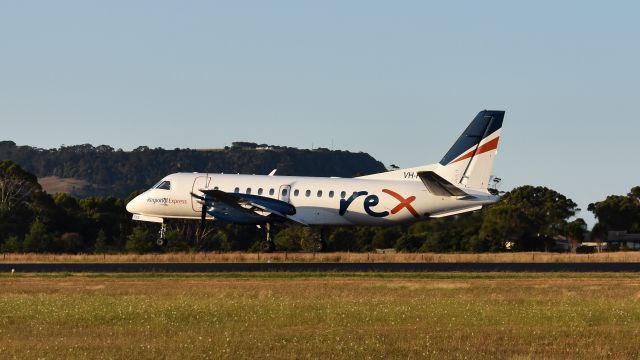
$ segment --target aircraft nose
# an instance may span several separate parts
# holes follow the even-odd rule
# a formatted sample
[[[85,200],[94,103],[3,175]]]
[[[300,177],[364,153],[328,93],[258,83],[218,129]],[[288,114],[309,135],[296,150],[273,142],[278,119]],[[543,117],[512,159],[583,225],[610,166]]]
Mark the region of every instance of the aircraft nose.
[[[127,203],[126,208],[127,211],[133,214],[137,212],[139,200],[139,196],[137,196]]]

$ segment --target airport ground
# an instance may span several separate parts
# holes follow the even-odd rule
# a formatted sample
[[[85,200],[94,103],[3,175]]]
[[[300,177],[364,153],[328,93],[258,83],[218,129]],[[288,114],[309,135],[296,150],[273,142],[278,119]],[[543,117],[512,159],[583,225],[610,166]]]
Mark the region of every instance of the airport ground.
[[[186,274],[155,273],[139,274],[5,274],[0,274],[0,358],[32,359],[41,358],[126,358],[147,359],[170,358],[192,359],[207,358],[337,358],[434,358],[514,359],[561,358],[639,358],[640,346],[636,340],[640,332],[640,275],[636,273],[356,273],[232,273]]]

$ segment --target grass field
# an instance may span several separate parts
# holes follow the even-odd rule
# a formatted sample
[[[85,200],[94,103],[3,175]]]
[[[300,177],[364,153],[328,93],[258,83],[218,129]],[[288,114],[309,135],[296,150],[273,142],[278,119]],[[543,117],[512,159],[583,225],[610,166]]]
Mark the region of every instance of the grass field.
[[[448,263],[463,262],[479,263],[483,262],[496,263],[514,262],[518,263],[531,262],[545,263],[582,262],[640,262],[640,252],[612,252],[593,254],[568,254],[536,252],[460,254],[422,253],[352,253],[344,252],[322,253],[254,253],[238,252],[234,253],[194,252],[195,253],[133,254],[80,254],[76,255],[66,254],[14,254],[8,253],[0,254],[0,263],[53,262],[107,262],[111,263],[124,262],[178,262],[182,263],[199,262],[354,262],[444,262]]]
[[[640,274],[464,274],[299,274],[269,273],[265,274],[224,274],[190,275],[165,274],[63,275],[0,275],[0,359],[121,358],[149,359],[252,358],[334,358],[341,359],[364,358],[470,358],[474,359],[601,358],[640,358]]]

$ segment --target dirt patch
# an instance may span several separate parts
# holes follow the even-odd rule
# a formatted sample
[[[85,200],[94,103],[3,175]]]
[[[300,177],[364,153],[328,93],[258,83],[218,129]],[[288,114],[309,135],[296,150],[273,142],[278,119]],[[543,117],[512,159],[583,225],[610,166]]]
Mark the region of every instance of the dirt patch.
[[[43,190],[50,194],[59,193],[67,193],[73,195],[82,195],[92,184],[84,180],[72,178],[62,178],[55,176],[48,176],[44,177],[38,178],[38,183],[42,186]]]

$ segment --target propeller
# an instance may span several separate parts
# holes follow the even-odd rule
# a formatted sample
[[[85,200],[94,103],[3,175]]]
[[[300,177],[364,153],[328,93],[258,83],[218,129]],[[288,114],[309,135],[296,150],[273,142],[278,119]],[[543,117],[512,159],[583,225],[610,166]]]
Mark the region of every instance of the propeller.
[[[206,224],[207,206],[207,201],[206,197],[201,196],[191,192],[191,196],[201,201],[198,202],[202,204],[201,213],[200,224],[199,231],[201,237],[204,232],[204,229]]]
[[[207,209],[205,204],[202,205],[201,215],[201,219],[199,233],[200,231],[201,237],[204,232],[206,217],[207,213]]]

